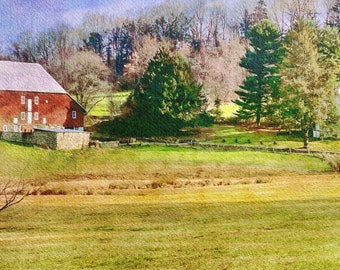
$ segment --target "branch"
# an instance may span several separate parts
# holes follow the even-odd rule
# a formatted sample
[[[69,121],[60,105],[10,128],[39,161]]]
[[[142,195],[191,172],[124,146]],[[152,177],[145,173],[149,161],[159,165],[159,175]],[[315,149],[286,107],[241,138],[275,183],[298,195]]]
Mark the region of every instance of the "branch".
[[[8,180],[0,191],[0,212],[7,208],[11,206],[19,203],[26,197],[33,194],[37,190],[29,191],[28,188],[28,184],[21,180],[16,183],[10,180]]]
[[[93,103],[88,110],[88,112],[89,112],[100,102],[106,98],[104,97],[103,97],[99,99],[95,102],[94,101],[94,105]]]

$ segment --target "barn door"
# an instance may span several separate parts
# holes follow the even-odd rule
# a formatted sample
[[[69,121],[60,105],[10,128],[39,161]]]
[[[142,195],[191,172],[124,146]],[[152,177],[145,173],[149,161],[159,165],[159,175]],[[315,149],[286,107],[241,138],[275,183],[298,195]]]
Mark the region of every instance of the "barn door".
[[[27,122],[28,124],[32,124],[32,99],[28,99],[27,106],[28,113],[27,114]]]

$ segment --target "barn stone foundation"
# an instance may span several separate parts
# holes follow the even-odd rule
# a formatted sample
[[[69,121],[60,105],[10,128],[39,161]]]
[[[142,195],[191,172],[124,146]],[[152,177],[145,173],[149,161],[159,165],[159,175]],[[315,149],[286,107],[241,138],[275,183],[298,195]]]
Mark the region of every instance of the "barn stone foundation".
[[[58,130],[36,129],[31,133],[3,132],[1,138],[7,141],[16,142],[26,144],[31,144],[46,148],[57,150],[68,150],[88,148],[90,139],[90,133],[74,130],[68,130],[64,129]]]

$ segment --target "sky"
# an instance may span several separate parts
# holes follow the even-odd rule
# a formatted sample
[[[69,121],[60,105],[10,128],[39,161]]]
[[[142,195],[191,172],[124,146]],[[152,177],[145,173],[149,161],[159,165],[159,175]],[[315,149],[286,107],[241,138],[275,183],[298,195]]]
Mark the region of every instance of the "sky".
[[[80,25],[85,14],[91,12],[117,16],[118,15],[124,15],[132,12],[139,8],[145,8],[163,1],[161,0],[0,0],[0,50],[7,50],[11,43],[17,40],[20,33],[24,31],[38,32],[49,28],[63,22],[75,27]]]

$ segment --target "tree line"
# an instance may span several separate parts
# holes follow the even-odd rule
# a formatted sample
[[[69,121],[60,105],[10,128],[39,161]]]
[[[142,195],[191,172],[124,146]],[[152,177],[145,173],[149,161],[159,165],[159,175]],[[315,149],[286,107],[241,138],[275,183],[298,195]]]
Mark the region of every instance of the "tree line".
[[[236,98],[234,91],[244,80],[246,73],[238,64],[246,49],[246,35],[250,28],[264,17],[268,17],[279,26],[280,32],[284,33],[297,18],[304,17],[311,17],[320,18],[320,23],[336,24],[336,13],[333,8],[332,0],[322,0],[322,2],[314,0],[291,0],[277,1],[267,0],[239,1],[235,4],[226,0],[189,0],[187,1],[165,1],[149,10],[142,10],[130,16],[112,17],[103,14],[89,13],[85,16],[81,25],[75,29],[63,24],[51,29],[34,34],[29,32],[22,33],[16,43],[13,44],[11,57],[15,60],[27,62],[40,62],[66,89],[70,89],[67,74],[69,64],[67,60],[80,51],[91,51],[98,55],[109,69],[110,75],[106,80],[114,84],[114,88],[120,90],[131,89],[136,83],[145,70],[148,61],[162,44],[166,43],[187,58],[195,74],[196,79],[201,82],[211,104],[218,98],[225,102]]]

